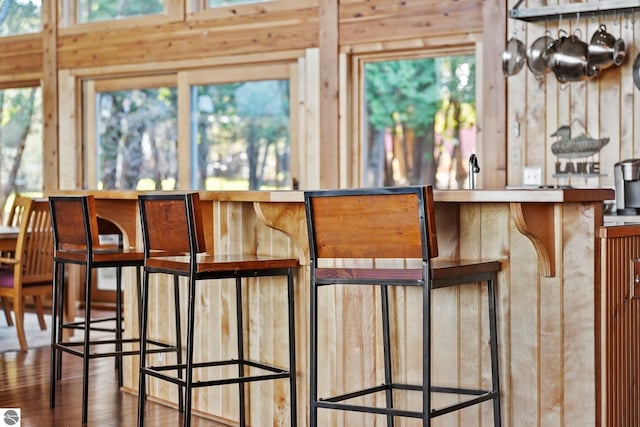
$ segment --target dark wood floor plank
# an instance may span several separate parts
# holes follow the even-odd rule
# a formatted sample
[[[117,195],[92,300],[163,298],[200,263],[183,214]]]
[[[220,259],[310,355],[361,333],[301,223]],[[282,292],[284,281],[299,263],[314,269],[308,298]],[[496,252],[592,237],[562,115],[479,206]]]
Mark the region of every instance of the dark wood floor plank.
[[[21,407],[23,427],[48,427],[81,426],[82,386],[82,359],[65,354],[63,358],[63,371],[62,380],[57,383],[57,404],[55,408],[49,408],[49,368],[50,348],[31,349],[25,353],[12,351],[0,353],[0,407]],[[137,418],[137,397],[119,390],[113,358],[91,360],[90,370],[89,413],[88,426],[105,427],[135,426]],[[145,414],[146,425],[151,427],[180,425],[183,419],[177,410],[152,402],[148,402]],[[225,425],[206,419],[194,416],[191,425],[203,427],[222,427]]]

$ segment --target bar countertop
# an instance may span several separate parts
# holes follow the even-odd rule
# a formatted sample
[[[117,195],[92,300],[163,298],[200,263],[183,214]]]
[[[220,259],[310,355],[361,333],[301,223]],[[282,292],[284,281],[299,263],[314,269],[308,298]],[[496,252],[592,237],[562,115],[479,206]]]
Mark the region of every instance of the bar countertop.
[[[609,188],[512,188],[499,190],[486,190],[482,189],[470,190],[434,190],[434,198],[436,202],[514,202],[518,203],[539,202],[582,202],[606,200],[613,200],[615,196],[614,190]],[[304,191],[294,190],[276,190],[274,191],[200,191],[202,200],[253,202],[304,202]],[[93,194],[97,197],[107,199],[136,199],[140,192],[125,190],[61,190],[54,193],[59,194]]]

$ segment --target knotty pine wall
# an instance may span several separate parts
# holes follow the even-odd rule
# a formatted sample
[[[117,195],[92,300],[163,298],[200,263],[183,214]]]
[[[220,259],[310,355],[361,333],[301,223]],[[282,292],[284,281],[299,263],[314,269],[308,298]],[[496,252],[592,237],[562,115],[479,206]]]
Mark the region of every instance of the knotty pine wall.
[[[522,166],[542,166],[543,184],[564,185],[614,186],[613,165],[620,160],[640,156],[640,91],[634,84],[632,71],[634,59],[640,52],[640,38],[639,13],[623,15],[553,19],[532,23],[508,19],[506,38],[517,37],[528,46],[547,31],[555,38],[560,29],[577,34],[587,43],[602,22],[610,33],[625,40],[627,47],[626,61],[619,67],[614,67],[604,70],[600,76],[588,81],[559,84],[552,72],[540,83],[526,67],[518,74],[507,79],[507,93],[508,105],[506,114],[508,169],[507,182],[516,186],[522,182]],[[556,157],[551,153],[551,145],[556,139],[549,136],[561,125],[572,125],[573,134],[583,133],[582,122],[588,134],[595,138],[609,137],[611,141],[601,150],[600,155],[588,160],[599,162],[602,176],[587,179],[583,177],[554,178]],[[529,0],[520,7],[530,7],[570,3],[575,1],[561,0]],[[508,0],[509,7],[513,7],[516,1]]]
[[[478,97],[484,117],[479,136],[483,173],[479,181],[488,187],[499,188],[506,183],[506,157],[504,128],[505,86],[499,58],[504,46],[506,6],[501,0],[416,0],[399,2],[386,0],[284,0],[201,11],[193,10],[192,1],[167,0],[167,14],[163,16],[79,25],[73,25],[73,6],[69,0],[43,2],[43,33],[0,39],[0,88],[43,81],[45,129],[45,190],[81,187],[82,178],[82,127],[81,84],[84,79],[119,76],[139,76],[167,73],[233,64],[286,62],[301,65],[300,86],[307,96],[301,96],[300,136],[302,140],[298,161],[299,170],[312,171],[301,179],[302,188],[347,186],[359,184],[351,174],[356,152],[348,130],[355,112],[349,102],[347,63],[350,56],[370,52],[402,52],[429,47],[444,49],[462,44],[476,46],[482,85]],[[69,168],[69,158],[76,158],[75,168]],[[488,24],[492,31],[482,31]]]
[[[98,76],[140,75],[230,64],[304,60],[310,56],[318,58],[306,72],[305,82],[318,92],[318,102],[308,102],[302,119],[309,135],[318,136],[299,163],[316,172],[301,183],[306,187],[352,185],[356,179],[349,176],[354,150],[345,129],[354,110],[341,111],[340,98],[348,95],[338,57],[374,52],[398,52],[426,46],[444,47],[476,40],[481,88],[478,95],[481,118],[479,128],[480,186],[490,188],[521,184],[523,166],[541,166],[545,184],[566,184],[567,180],[554,178],[556,157],[550,151],[551,135],[560,125],[571,124],[575,133],[583,131],[581,122],[592,137],[610,137],[610,142],[593,160],[601,163],[602,178],[571,179],[573,185],[613,185],[613,164],[622,159],[640,156],[639,132],[634,124],[638,122],[640,95],[633,82],[632,63],[639,51],[640,34],[635,29],[636,15],[610,15],[596,18],[560,19],[531,23],[505,18],[517,0],[457,1],[418,0],[411,2],[344,0],[338,4],[328,0],[282,1],[213,11],[187,13],[177,18],[135,20],[134,24],[122,22],[46,29],[42,35],[13,37],[0,40],[0,86],[9,86],[37,81],[57,83],[55,89],[45,84],[47,183],[58,186],[58,140],[78,148],[72,153],[80,153],[79,107],[68,104],[79,91],[78,79]],[[515,35],[528,46],[547,31],[555,36],[560,28],[579,33],[588,40],[601,23],[627,43],[627,58],[621,67],[609,68],[593,80],[560,85],[551,73],[541,83],[526,68],[515,76],[504,78],[501,69],[501,54],[507,39]],[[551,3],[541,0],[529,0],[520,7],[532,7]],[[77,182],[80,176],[76,172],[67,181]],[[49,48],[53,36],[57,49]],[[55,121],[63,117],[59,131]],[[491,31],[482,31],[488,21]],[[308,52],[319,49],[319,55]]]

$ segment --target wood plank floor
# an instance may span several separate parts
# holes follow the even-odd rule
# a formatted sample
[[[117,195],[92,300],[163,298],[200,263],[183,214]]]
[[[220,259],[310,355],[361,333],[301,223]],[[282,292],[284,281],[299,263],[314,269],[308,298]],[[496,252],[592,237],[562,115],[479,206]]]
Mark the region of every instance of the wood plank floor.
[[[23,427],[48,427],[81,426],[82,384],[82,358],[65,354],[63,358],[63,371],[62,380],[57,383],[56,408],[49,408],[49,368],[50,348],[31,349],[27,352],[8,351],[0,354],[0,408],[16,407],[21,408]],[[137,397],[119,391],[113,358],[93,359],[90,365],[89,418],[87,426],[135,426],[137,421]],[[182,417],[177,410],[148,401],[145,416],[145,425],[150,426],[177,426],[182,424]],[[192,425],[204,427],[221,427],[224,425],[192,415]]]

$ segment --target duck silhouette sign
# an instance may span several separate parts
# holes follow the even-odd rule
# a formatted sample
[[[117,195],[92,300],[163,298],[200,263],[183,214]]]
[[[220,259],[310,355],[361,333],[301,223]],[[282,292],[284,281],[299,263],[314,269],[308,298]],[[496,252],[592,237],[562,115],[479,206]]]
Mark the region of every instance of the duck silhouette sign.
[[[555,164],[555,169],[556,175],[568,175],[572,174],[595,175],[599,175],[600,170],[599,166],[599,162],[587,160],[600,153],[599,152],[609,142],[609,138],[594,138],[587,134],[581,134],[576,136],[572,136],[571,127],[567,125],[562,125],[550,136],[558,138],[551,146],[551,151],[558,159]],[[562,159],[566,159],[563,165]]]

